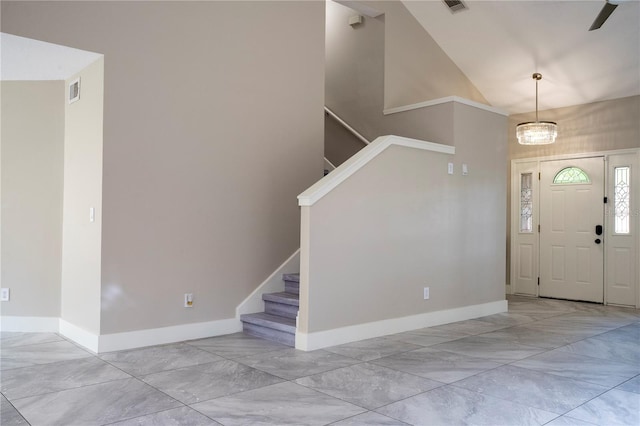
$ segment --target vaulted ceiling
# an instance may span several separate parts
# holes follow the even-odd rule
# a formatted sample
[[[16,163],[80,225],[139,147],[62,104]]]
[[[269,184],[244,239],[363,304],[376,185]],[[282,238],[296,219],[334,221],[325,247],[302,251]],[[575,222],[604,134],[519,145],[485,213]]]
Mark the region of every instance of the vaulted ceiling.
[[[605,4],[605,0],[572,0],[566,1],[532,0],[491,1],[463,0],[468,9],[452,13],[442,0],[404,0],[404,4],[426,30],[475,85],[491,105],[513,114],[535,110],[535,82],[532,78],[533,72],[540,72],[543,77],[539,84],[539,108],[542,110],[624,97],[640,94],[640,0],[616,1],[620,4],[600,29],[587,31]]]
[[[65,80],[77,73],[102,56],[101,54],[81,50],[4,33],[0,33],[0,77],[1,81],[20,80],[30,81],[35,80]]]
[[[570,0],[562,1],[540,0],[463,0],[467,8],[453,14],[442,0],[403,0],[404,4],[417,20],[475,85],[491,105],[513,114],[535,110],[535,83],[531,76],[535,72],[541,73],[543,78],[539,85],[540,110],[588,103],[640,94],[640,0],[616,0],[619,5],[602,27],[593,31],[587,31],[605,3],[605,0]],[[41,73],[46,69],[60,78],[59,74],[70,75],[69,64],[76,64],[60,52],[43,57],[55,58],[54,67],[34,66],[33,61],[42,57],[27,51],[23,43],[13,43],[20,38],[2,37],[2,55],[5,60],[10,51],[24,57],[22,62],[2,61],[2,79],[12,79],[9,66],[15,68],[24,62],[24,67]],[[91,59],[80,55],[82,64]],[[42,74],[28,79],[43,79]],[[51,46],[43,50],[53,52]]]

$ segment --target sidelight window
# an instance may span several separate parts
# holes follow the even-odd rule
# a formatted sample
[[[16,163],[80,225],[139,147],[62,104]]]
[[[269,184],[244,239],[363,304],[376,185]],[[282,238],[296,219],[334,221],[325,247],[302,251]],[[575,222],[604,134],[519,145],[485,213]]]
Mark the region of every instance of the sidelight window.
[[[623,167],[614,167],[614,207],[615,211],[614,232],[617,234],[629,234],[630,230],[630,167],[627,166]]]
[[[532,173],[521,174],[520,193],[520,232],[527,233],[533,232],[533,224],[532,220],[533,212],[532,185],[533,180],[532,177]]]

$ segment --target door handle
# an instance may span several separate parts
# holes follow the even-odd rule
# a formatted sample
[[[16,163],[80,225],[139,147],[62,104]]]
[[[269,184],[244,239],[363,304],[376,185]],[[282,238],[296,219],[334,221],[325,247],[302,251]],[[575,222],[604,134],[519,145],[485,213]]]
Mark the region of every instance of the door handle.
[[[602,225],[596,225],[595,230],[596,235],[601,236],[603,232],[603,228]]]
[[[594,242],[597,244],[600,244],[601,243],[601,239],[597,238],[597,240],[596,238]]]

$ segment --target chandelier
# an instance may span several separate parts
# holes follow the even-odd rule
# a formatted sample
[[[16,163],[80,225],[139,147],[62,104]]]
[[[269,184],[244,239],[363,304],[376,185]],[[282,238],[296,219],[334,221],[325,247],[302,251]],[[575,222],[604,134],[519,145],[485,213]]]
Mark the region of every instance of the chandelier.
[[[555,122],[543,121],[538,121],[538,81],[542,79],[542,75],[539,73],[534,73],[532,77],[536,82],[536,122],[527,122],[518,124],[516,128],[516,133],[519,144],[526,145],[537,145],[550,144],[555,142],[557,135],[557,125]]]

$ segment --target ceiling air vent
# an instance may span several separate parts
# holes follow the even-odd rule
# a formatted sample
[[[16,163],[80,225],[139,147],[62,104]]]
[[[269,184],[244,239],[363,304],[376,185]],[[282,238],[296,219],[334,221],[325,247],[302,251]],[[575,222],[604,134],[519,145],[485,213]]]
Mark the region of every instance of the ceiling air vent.
[[[458,12],[467,8],[463,2],[459,0],[443,0],[452,13],[454,13]]]

